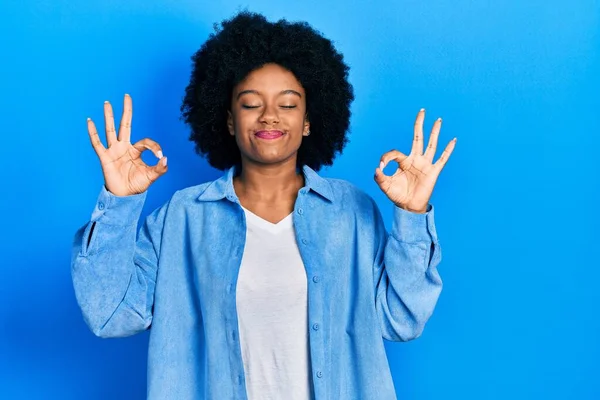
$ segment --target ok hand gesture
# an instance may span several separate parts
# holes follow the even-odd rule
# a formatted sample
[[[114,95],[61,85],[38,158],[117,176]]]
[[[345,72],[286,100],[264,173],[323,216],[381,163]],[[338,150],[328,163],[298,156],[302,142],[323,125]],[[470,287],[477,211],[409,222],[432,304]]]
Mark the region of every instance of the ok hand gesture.
[[[100,160],[105,182],[106,189],[116,196],[127,196],[142,193],[155,181],[167,171],[167,158],[163,156],[159,143],[147,138],[143,139],[132,145],[130,141],[132,114],[132,101],[130,95],[125,95],[123,112],[117,138],[112,108],[109,102],[105,102],[104,106],[105,128],[108,149],[104,147],[99,137],[94,123],[89,118],[87,123],[89,136],[93,147]],[[151,150],[160,161],[154,166],[147,165],[141,158],[141,153],[146,150]]]
[[[425,213],[436,182],[440,173],[447,162],[455,147],[456,139],[451,140],[437,161],[433,164],[433,159],[435,154],[441,125],[441,119],[436,120],[432,130],[427,148],[423,154],[423,123],[425,115],[425,110],[421,109],[417,116],[414,127],[414,137],[411,152],[408,156],[396,150],[392,150],[384,154],[381,158],[379,167],[375,170],[375,180],[383,192],[399,207],[412,212]],[[384,175],[383,170],[390,161],[396,161],[400,166],[392,176]]]

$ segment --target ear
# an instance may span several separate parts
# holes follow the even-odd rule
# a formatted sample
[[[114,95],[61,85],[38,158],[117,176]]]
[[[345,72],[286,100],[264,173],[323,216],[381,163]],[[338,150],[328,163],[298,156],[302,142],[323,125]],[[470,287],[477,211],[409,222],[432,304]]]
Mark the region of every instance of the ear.
[[[310,123],[308,117],[308,115],[305,116],[303,131],[303,136],[307,136],[309,135],[310,127]]]
[[[230,135],[233,136],[235,135],[234,128],[234,119],[232,114],[231,111],[228,110],[227,126],[229,131]]]

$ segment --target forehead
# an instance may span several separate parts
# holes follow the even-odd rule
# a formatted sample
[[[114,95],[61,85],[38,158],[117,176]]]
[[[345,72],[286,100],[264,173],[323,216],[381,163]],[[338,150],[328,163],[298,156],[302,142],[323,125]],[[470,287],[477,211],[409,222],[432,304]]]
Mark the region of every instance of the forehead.
[[[294,89],[298,91],[303,91],[302,85],[300,83],[292,72],[276,64],[267,64],[249,73],[236,87],[238,91],[250,89],[262,89],[261,91],[268,92],[270,88],[274,91],[279,91],[289,89]]]

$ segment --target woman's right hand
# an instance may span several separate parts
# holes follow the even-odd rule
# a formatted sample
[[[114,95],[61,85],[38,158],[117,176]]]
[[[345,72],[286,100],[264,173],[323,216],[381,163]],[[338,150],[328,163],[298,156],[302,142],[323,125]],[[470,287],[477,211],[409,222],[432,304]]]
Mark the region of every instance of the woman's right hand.
[[[159,143],[147,138],[143,139],[132,145],[130,140],[132,113],[132,101],[130,96],[126,94],[124,100],[124,108],[119,129],[118,138],[116,133],[112,108],[109,102],[104,103],[105,128],[108,148],[104,147],[99,137],[94,123],[88,118],[88,131],[92,145],[100,160],[105,182],[106,189],[116,196],[126,196],[139,194],[147,190],[149,186],[167,171],[167,158],[163,156]],[[149,166],[142,161],[141,153],[146,150],[152,151],[159,161],[155,166]]]

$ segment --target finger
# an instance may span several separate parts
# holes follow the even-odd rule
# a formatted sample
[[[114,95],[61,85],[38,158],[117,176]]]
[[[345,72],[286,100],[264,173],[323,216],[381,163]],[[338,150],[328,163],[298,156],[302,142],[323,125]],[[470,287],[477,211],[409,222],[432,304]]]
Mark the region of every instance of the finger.
[[[99,157],[106,149],[102,143],[97,132],[95,125],[89,117],[87,120],[87,127],[90,140],[93,148]]]
[[[148,138],[144,138],[133,145],[133,147],[141,153],[147,149],[153,152],[153,153],[157,158],[162,159],[163,155],[161,146],[153,140]]]
[[[457,139],[455,137],[454,139],[450,141],[446,147],[438,160],[434,165],[440,170],[445,166],[453,151],[454,150]]]
[[[167,162],[167,157],[163,157],[157,164],[151,167],[149,167],[148,174],[148,179],[152,182],[156,181],[159,177],[166,173],[168,169]]]
[[[379,168],[380,168],[382,172],[389,162],[394,161],[395,161],[399,164],[407,158],[409,156],[407,156],[399,151],[395,150],[392,150],[387,152],[381,157],[380,162]]]
[[[131,97],[127,94],[125,94],[124,99],[123,113],[121,119],[119,131],[119,135],[118,140],[123,141],[130,142],[131,131],[132,111],[132,101]]]
[[[111,104],[107,101],[105,101],[104,106],[105,128],[106,132],[107,144],[109,148],[117,140],[115,129],[113,112]]]
[[[439,134],[441,127],[442,119],[438,118],[435,122],[431,132],[427,148],[424,155],[427,160],[431,163],[432,162],[436,152]]]
[[[375,171],[374,179],[381,188],[385,190],[389,187],[392,177],[384,174],[382,168],[378,167],[377,167]]]
[[[414,132],[413,143],[411,151],[411,154],[419,155],[423,155],[423,126],[425,114],[425,109],[421,109],[417,115],[414,126]]]

